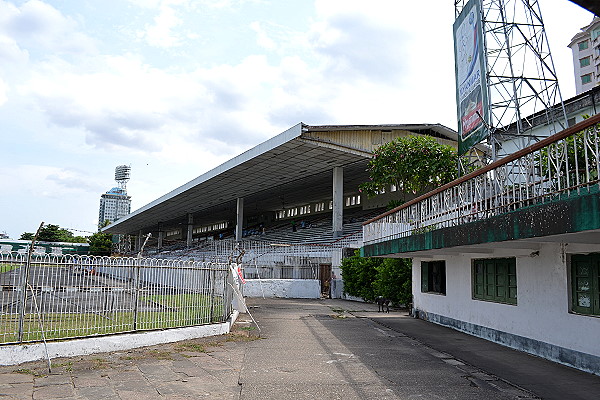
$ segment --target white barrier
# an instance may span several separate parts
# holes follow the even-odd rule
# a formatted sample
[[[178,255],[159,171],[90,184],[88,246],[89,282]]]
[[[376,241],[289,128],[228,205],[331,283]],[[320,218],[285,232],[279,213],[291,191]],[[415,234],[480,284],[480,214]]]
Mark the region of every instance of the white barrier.
[[[319,280],[303,279],[247,279],[243,287],[243,293],[245,297],[266,297],[271,298],[275,297],[280,298],[321,298],[321,289]]]

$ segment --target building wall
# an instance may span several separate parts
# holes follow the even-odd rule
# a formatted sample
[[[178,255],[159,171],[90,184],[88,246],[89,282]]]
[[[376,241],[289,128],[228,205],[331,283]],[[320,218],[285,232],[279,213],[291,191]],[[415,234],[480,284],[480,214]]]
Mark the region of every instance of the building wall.
[[[101,224],[108,219],[111,223],[129,214],[131,206],[131,197],[124,195],[119,195],[103,194],[101,197],[99,211],[99,224]]]
[[[431,261],[413,258],[413,282],[414,306],[422,318],[498,342],[505,345],[595,373],[600,375],[600,349],[596,335],[600,330],[600,318],[570,313],[570,295],[567,258],[560,244],[543,244],[537,257],[526,256],[516,257],[517,291],[517,305],[511,305],[472,299],[472,260],[476,258],[495,258],[479,256],[460,255],[443,257],[438,260],[446,260],[446,295],[421,293],[421,261]]]
[[[591,24],[583,28],[572,40],[569,46],[571,48],[573,57],[574,76],[576,85],[576,93],[580,94],[600,84],[600,18],[595,17]],[[589,65],[582,65],[581,60],[589,57]],[[591,79],[585,82],[581,79],[588,74]],[[587,43],[587,48],[581,48],[580,43]]]
[[[289,298],[309,298],[316,299],[321,297],[321,289],[319,280],[303,279],[254,279],[247,280],[243,287],[243,293],[245,297]]]
[[[563,101],[567,118],[567,123],[562,116],[562,111],[557,112],[557,120],[566,127],[571,126],[584,120],[584,116],[592,116],[597,114],[600,109],[600,91],[596,88],[585,93]],[[535,143],[555,133],[546,123],[546,116],[542,114],[528,119],[533,122],[534,127],[523,136],[509,136],[505,138],[497,138],[500,142],[499,156],[504,157]]]

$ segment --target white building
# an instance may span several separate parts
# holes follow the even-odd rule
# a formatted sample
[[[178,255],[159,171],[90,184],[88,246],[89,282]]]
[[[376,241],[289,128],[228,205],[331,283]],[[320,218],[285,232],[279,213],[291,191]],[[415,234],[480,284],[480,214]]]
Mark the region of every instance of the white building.
[[[582,28],[580,32],[573,37],[569,45],[572,51],[575,76],[576,90],[577,94],[583,93],[600,84],[600,17],[596,16],[590,24]]]
[[[597,342],[600,329],[600,188],[597,178],[600,172],[600,113],[524,150],[508,156],[369,221],[363,227],[362,256],[412,258],[412,274],[413,314],[420,318],[592,373],[600,375],[600,347]]]
[[[99,213],[99,225],[107,220],[111,222],[111,223],[129,214],[131,210],[131,197],[127,195],[127,189],[115,187],[101,195]]]
[[[523,126],[531,127],[526,133],[520,135],[516,134],[516,123],[505,132],[497,133],[495,137],[497,144],[497,152],[499,159],[514,153],[550,136],[554,133],[548,123],[548,113],[546,109],[523,119]],[[567,120],[565,123],[562,110],[559,106],[555,106],[553,110],[556,120],[566,128],[574,125],[582,121],[589,116],[597,115],[600,111],[600,87],[594,86],[588,90],[573,97],[563,101]]]

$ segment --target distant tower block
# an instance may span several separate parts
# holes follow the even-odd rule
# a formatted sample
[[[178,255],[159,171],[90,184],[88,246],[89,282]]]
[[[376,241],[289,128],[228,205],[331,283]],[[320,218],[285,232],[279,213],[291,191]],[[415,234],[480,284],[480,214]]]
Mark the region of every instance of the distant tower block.
[[[118,187],[114,187],[105,193],[101,195],[99,213],[99,227],[107,221],[113,222],[129,214],[131,209],[131,197],[127,195],[126,185],[130,178],[131,167],[126,165],[120,165],[115,168],[115,177]]]
[[[119,187],[120,188],[126,190],[126,185],[130,178],[131,167],[126,165],[120,165],[115,168],[115,180],[116,180]]]

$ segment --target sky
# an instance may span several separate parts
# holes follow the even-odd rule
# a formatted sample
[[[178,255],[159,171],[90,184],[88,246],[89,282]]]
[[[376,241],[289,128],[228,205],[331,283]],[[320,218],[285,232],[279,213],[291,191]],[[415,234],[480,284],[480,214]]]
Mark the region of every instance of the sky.
[[[127,186],[134,211],[244,151],[301,122],[311,125],[330,124],[377,124],[440,123],[456,130],[454,67],[452,28],[454,17],[453,0],[408,1],[384,0],[91,0],[0,0],[0,199],[0,231],[17,240],[23,232],[34,232],[42,221],[70,229],[77,235],[87,235],[97,230],[100,195],[114,187],[114,168],[123,164],[131,166],[131,179]],[[566,0],[539,0],[563,98],[575,96],[571,49],[566,47],[574,34],[592,21],[592,14]]]

